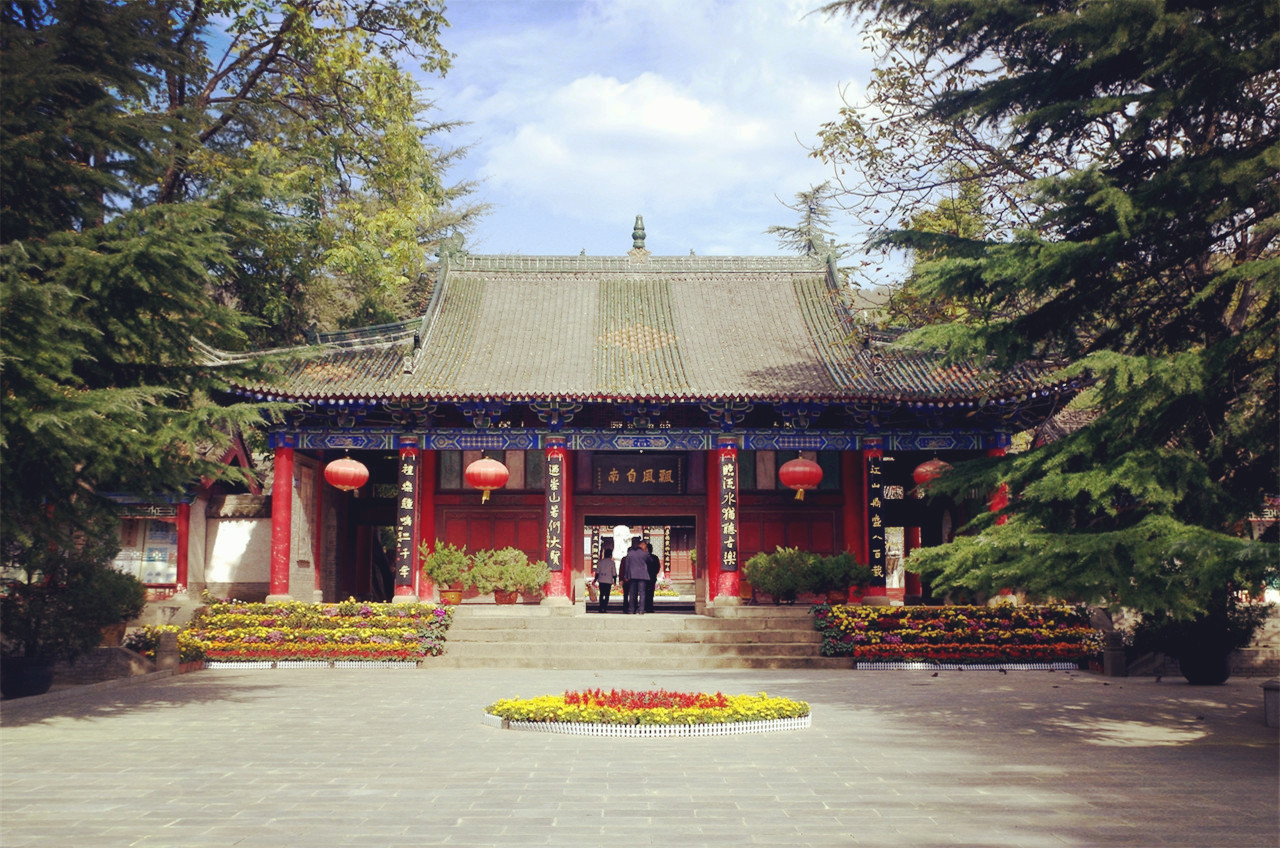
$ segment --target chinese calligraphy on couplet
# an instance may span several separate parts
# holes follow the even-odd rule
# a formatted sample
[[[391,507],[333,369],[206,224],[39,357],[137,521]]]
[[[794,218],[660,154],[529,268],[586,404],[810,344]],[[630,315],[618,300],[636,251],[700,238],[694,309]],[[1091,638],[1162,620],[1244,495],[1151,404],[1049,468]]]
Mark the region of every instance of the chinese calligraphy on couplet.
[[[548,568],[553,572],[562,572],[564,549],[563,542],[564,462],[565,454],[563,449],[551,448],[546,455],[546,482],[544,523],[546,530],[546,551]]]
[[[413,586],[413,580],[415,506],[417,494],[417,451],[410,449],[401,449],[399,458],[396,500],[395,538],[396,550],[395,561],[396,565],[395,582],[397,586]]]
[[[882,458],[879,452],[873,451],[867,454],[868,518],[868,531],[870,561],[872,580],[882,586],[886,575],[886,554],[884,518],[884,501],[885,497]]]
[[[736,571],[738,566],[738,523],[737,518],[738,496],[737,458],[735,449],[727,448],[720,451],[719,465],[720,485],[720,499],[721,571]]]

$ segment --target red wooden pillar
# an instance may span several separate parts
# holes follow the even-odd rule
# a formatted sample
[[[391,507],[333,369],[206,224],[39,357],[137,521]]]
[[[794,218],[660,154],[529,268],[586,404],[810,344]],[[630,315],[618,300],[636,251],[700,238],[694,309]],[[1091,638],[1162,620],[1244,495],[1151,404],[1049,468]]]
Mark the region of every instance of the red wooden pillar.
[[[434,585],[422,575],[422,545],[425,540],[433,550],[436,537],[435,520],[435,495],[437,471],[437,451],[430,449],[424,449],[421,454],[419,466],[418,512],[417,533],[415,540],[413,565],[418,597],[422,602],[431,600]]]
[[[705,574],[707,601],[714,603],[718,598],[722,559],[720,525],[718,520],[720,499],[720,482],[719,451],[712,450],[706,453],[706,497],[705,506],[706,570]]]
[[[268,601],[288,600],[291,547],[293,485],[294,477],[294,447],[278,443],[275,447],[272,489],[271,534],[271,551]]]
[[[177,540],[176,563],[176,591],[180,593],[185,592],[188,586],[189,572],[190,504],[184,503],[178,503],[176,509],[176,524]]]
[[[417,537],[417,516],[420,462],[420,449],[416,437],[401,437],[399,441],[397,472],[396,506],[394,584],[393,601],[399,603],[412,601],[415,596],[415,541]]]
[[[574,547],[570,530],[573,526],[572,509],[572,465],[563,439],[552,437],[545,448],[546,474],[544,505],[545,548],[546,561],[551,573],[546,595],[547,602],[561,604],[572,600],[571,585],[573,570]]]

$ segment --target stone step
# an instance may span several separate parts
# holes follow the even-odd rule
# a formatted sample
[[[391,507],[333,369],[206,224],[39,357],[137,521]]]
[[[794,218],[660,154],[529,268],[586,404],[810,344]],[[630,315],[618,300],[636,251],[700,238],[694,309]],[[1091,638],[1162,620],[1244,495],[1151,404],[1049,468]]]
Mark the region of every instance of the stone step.
[[[637,656],[768,656],[818,656],[817,646],[801,644],[687,643],[665,643],[659,644],[636,642],[562,644],[550,644],[534,642],[464,642],[446,642],[446,653],[473,656],[492,656],[504,654],[525,657],[559,655],[578,655],[602,659]]]
[[[822,643],[822,634],[815,632],[803,633],[796,630],[759,630],[755,632],[718,633],[711,629],[701,633],[694,630],[674,630],[667,632],[660,630],[606,630],[591,633],[590,639],[573,639],[562,634],[572,634],[571,630],[561,630],[555,639],[539,639],[537,631],[522,628],[505,630],[471,630],[467,632],[449,632],[448,644],[495,643],[532,643],[555,644],[567,642],[586,644],[653,644],[658,647],[673,644],[781,644],[793,644],[797,646],[812,647]]]
[[[616,669],[643,670],[780,669],[850,669],[852,664],[849,658],[803,657],[747,657],[735,656],[713,657],[614,657],[603,661],[586,657],[570,655],[551,657],[523,658],[504,654],[491,657],[459,657],[447,653],[440,657],[430,658],[424,661],[424,668],[525,668],[583,670]]]
[[[762,632],[803,633],[815,633],[811,619],[797,620],[762,619],[758,620],[738,619],[717,620],[703,617],[652,614],[640,616],[588,615],[575,618],[548,617],[456,617],[450,628],[451,633],[474,633],[500,631],[559,633],[653,632],[728,633],[748,634]]]
[[[582,608],[523,605],[503,607],[474,605],[456,608],[443,656],[427,662],[432,667],[555,668],[575,669],[626,668],[661,670],[727,668],[850,668],[849,659],[820,657],[821,636],[815,630],[807,607],[739,608],[717,617],[663,611],[645,615],[583,613]]]

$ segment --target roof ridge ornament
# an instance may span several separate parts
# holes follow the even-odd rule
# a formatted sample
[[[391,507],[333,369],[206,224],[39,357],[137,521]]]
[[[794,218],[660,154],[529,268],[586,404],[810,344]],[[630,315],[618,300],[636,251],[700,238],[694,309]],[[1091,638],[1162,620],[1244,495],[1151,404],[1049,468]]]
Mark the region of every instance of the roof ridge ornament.
[[[645,241],[646,235],[642,215],[637,214],[634,222],[632,235],[633,239],[633,246],[627,255],[634,261],[642,261],[648,258],[652,254],[645,247]]]

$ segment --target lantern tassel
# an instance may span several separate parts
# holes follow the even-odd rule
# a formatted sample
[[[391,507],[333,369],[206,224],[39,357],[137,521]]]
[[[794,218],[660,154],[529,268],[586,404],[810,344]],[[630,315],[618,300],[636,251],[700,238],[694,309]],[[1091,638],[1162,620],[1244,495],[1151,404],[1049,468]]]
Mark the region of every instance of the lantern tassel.
[[[490,490],[484,488],[482,495],[482,504],[487,503],[489,498]]]
[[[796,492],[795,499],[799,501],[804,501],[804,489],[797,489]]]

